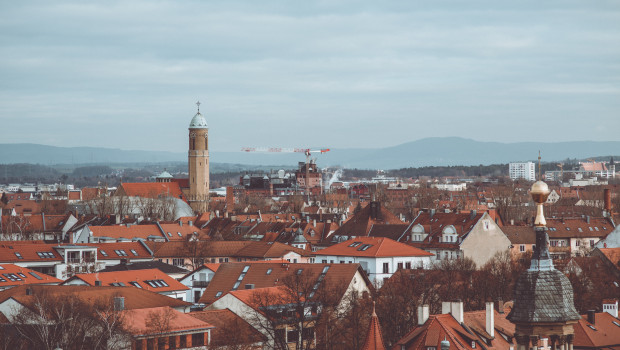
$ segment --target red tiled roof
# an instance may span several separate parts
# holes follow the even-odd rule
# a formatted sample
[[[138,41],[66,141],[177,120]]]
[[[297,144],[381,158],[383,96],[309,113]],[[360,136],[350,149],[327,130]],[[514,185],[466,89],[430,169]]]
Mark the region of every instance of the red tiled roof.
[[[74,244],[93,247],[97,247],[97,256],[98,260],[123,259],[145,259],[152,258],[152,254],[139,242],[117,242],[113,243],[94,243]]]
[[[581,218],[546,218],[547,222],[548,234],[550,238],[579,238],[598,237],[603,238],[607,236],[614,228],[610,221],[606,218],[597,217],[599,218],[590,218],[588,224],[587,219]]]
[[[89,226],[90,231],[92,232],[92,236],[99,237],[109,237],[115,239],[120,239],[122,238],[131,240],[135,238],[141,238],[145,240],[150,236],[158,236],[164,238],[163,234],[157,225],[113,225],[111,226]]]
[[[518,244],[535,244],[535,239],[536,241],[535,235],[534,228],[530,226],[503,226],[502,230],[511,242],[513,245]]]
[[[165,233],[169,240],[185,240],[188,235],[198,234],[199,235],[202,233],[199,227],[192,225],[191,226],[186,224],[181,225],[177,224],[160,224],[160,226]]]
[[[91,200],[98,197],[103,194],[106,193],[106,189],[97,187],[93,188],[82,188],[81,190],[82,196],[82,200],[85,201]]]
[[[162,306],[179,307],[190,307],[191,303],[186,302],[150,291],[132,287],[118,287],[104,286],[100,287],[67,285],[22,285],[5,290],[0,292],[0,304],[10,297],[23,304],[28,305],[35,300],[35,296],[39,293],[49,293],[53,295],[76,297],[85,302],[92,303],[102,300],[109,300],[111,303],[114,297],[125,297],[125,303],[124,305],[126,310],[158,307]],[[26,288],[30,288],[33,293],[30,295],[26,295]]]
[[[185,197],[182,192],[178,182],[152,182],[150,183],[122,183],[119,189],[121,194],[123,191],[127,196],[151,198],[170,197],[179,198],[185,200]]]
[[[378,214],[374,219],[371,214],[372,205],[367,205],[356,214],[351,217],[336,230],[332,235],[347,236],[366,236],[374,224],[401,224],[403,223],[398,217],[382,206],[379,205],[378,210]]]
[[[336,286],[343,282],[347,285],[353,279],[359,268],[359,264],[319,264],[287,263],[259,262],[242,262],[236,263],[221,264],[203,294],[200,300],[201,303],[210,304],[225,294],[233,289],[246,266],[249,266],[237,288],[241,289],[245,289],[246,285],[251,285],[255,288],[263,288],[277,286],[280,281],[287,276],[291,276],[301,270],[300,274],[306,274],[318,277],[323,272],[326,267],[329,267],[326,272],[325,279],[329,286]],[[222,292],[219,296],[217,292]]]
[[[358,237],[326,248],[313,253],[317,255],[344,256],[386,257],[401,256],[431,256],[435,255],[418,248],[386,238],[364,237]],[[362,248],[369,245],[366,249]]]
[[[8,204],[4,206],[4,209],[15,209],[15,211],[18,215],[27,214],[25,215],[33,214],[37,214],[41,213],[41,204],[33,200],[11,200]]]
[[[608,313],[604,312],[600,313],[595,313],[595,322],[593,323],[588,322],[587,316],[583,314],[581,319],[574,325],[574,347],[585,348],[620,348],[620,325],[620,319],[614,317]]]
[[[63,282],[63,281],[54,277],[23,267],[12,264],[0,264],[0,290],[11,287],[14,287],[20,285],[43,284],[58,284]]]
[[[159,334],[164,330],[154,329],[148,324],[154,315],[161,315],[170,319],[169,328],[164,331],[164,334],[175,332],[180,332],[203,331],[214,327],[212,325],[189,314],[182,313],[167,306],[160,307],[128,310],[124,311],[124,321],[128,331],[134,335],[144,335]]]
[[[54,262],[63,260],[59,253],[52,248],[56,245],[36,242],[30,243],[26,241],[4,241],[0,243],[0,262],[23,262],[27,261],[32,262],[32,261],[39,262]],[[44,253],[43,257],[37,253]]]
[[[68,191],[68,197],[67,195],[68,200],[80,200],[81,198],[81,191],[77,190],[72,190],[74,191]]]
[[[603,255],[615,266],[620,266],[620,248],[598,248]]]
[[[77,274],[65,281],[64,284],[77,280],[81,280],[91,286],[95,286],[97,281],[101,281],[102,286],[110,286],[114,283],[123,283],[119,286],[131,286],[159,293],[164,292],[185,290],[190,289],[158,269],[147,269],[145,270],[134,270],[124,271],[104,272],[85,274]],[[161,281],[165,282],[164,284],[152,282],[148,281]]]

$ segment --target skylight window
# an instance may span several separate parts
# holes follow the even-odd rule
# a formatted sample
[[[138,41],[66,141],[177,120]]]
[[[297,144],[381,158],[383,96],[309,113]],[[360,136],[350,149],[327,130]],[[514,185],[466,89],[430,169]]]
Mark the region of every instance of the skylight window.
[[[36,278],[36,279],[40,280],[44,279],[43,278],[39,276],[39,275],[34,272],[29,272],[29,274]]]
[[[142,288],[142,286],[136,281],[132,281],[128,283],[133,286],[138,288]]]
[[[27,276],[22,273],[18,273],[19,276],[23,278],[27,278],[25,277]]]
[[[127,254],[124,250],[120,249],[122,250],[115,250],[115,253],[119,256],[127,256]]]
[[[181,232],[177,232],[178,236],[181,237],[182,237],[182,236]]]
[[[131,252],[134,256],[138,256],[138,254],[135,249],[132,249],[130,250]]]
[[[106,257],[109,255],[102,249],[100,249],[100,252],[102,256]]]
[[[245,265],[242,271],[244,273],[245,273],[249,270],[250,266],[249,265]]]
[[[0,270],[4,270],[5,269],[1,264],[0,266]]]
[[[348,246],[351,247],[355,247],[359,246],[362,242],[357,242],[357,241],[352,243]]]
[[[322,271],[322,274],[324,274],[329,270],[330,266],[325,266]]]
[[[232,290],[237,290],[237,289],[239,286],[241,282],[239,281],[237,281],[233,286]]]
[[[594,326],[590,325],[587,326],[593,330],[597,331],[597,330]]]
[[[303,269],[298,269],[296,272],[297,275],[301,275],[301,274],[303,271]]]
[[[619,327],[620,327],[620,323],[616,322],[617,321],[612,321],[613,324]]]
[[[218,291],[215,296],[216,298],[221,296],[223,292],[222,291]]]
[[[272,271],[272,268],[270,268],[266,271],[266,275],[270,275]]]
[[[13,253],[15,254],[18,259],[23,259],[22,255],[18,252]]]
[[[2,277],[0,277],[0,282],[6,282],[6,280]]]

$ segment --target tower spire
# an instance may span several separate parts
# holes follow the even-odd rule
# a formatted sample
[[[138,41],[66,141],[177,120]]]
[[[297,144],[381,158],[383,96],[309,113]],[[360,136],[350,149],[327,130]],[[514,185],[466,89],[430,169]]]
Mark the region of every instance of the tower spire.
[[[197,108],[197,113],[200,113],[200,108],[199,110],[200,106],[200,103],[201,105],[200,101],[198,101],[196,102]]]
[[[539,149],[538,162],[538,180],[540,181],[542,180],[541,163],[541,153]]]

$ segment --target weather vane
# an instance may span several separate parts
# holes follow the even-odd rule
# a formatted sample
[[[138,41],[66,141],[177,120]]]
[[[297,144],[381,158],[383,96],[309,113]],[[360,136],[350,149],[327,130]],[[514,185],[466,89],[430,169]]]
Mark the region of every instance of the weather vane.
[[[198,113],[200,113],[200,109],[199,111],[200,105],[201,103],[198,101],[196,102]]]

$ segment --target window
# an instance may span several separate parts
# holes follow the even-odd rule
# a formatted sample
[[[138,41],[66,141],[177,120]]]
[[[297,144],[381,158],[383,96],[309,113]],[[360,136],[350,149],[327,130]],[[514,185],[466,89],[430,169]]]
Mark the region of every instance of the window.
[[[397,269],[403,269],[403,264],[404,263],[401,262],[397,263]]]
[[[18,259],[23,259],[22,255],[18,252],[13,253],[15,254]]]
[[[590,240],[590,247],[593,248],[595,244],[594,240]]]
[[[223,292],[222,291],[218,291],[215,296],[216,298],[221,296]]]
[[[51,252],[37,252],[37,254],[39,257],[44,259],[49,258],[53,258],[55,257],[53,253]]]
[[[176,349],[176,336],[170,336],[168,339],[169,349]]]
[[[349,247],[355,247],[359,246],[362,242],[354,242],[350,244]]]
[[[33,272],[29,272],[29,274],[36,278],[36,279],[40,280],[44,279],[37,274],[38,273]]]
[[[250,266],[249,265],[245,265],[242,271],[244,273],[245,273],[249,270]]]
[[[383,263],[383,273],[389,273],[389,263]]]
[[[130,251],[134,256],[138,256],[138,254],[135,249],[131,249]]]
[[[287,342],[295,342],[298,340],[299,334],[297,330],[293,329],[287,331]]]
[[[137,281],[132,281],[128,283],[135,287],[139,288],[143,288],[142,287]]]
[[[109,255],[102,249],[100,249],[100,252],[102,256],[106,257]]]
[[[239,281],[235,282],[235,283],[232,288],[232,290],[237,290],[241,282]]]
[[[525,252],[525,245],[523,244],[521,244],[519,249],[521,253],[522,252]]]
[[[271,268],[270,268],[266,271],[266,275],[270,275],[273,269]]]
[[[329,270],[330,266],[325,266],[322,271],[322,274],[328,273],[326,272]]]
[[[296,271],[296,275],[301,275],[301,274],[303,271],[303,269],[299,269]]]
[[[405,264],[405,268],[407,269],[411,269],[412,267],[412,263],[410,262],[406,262]]]

